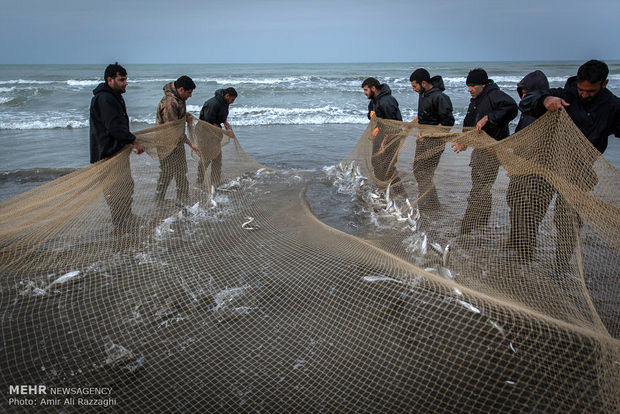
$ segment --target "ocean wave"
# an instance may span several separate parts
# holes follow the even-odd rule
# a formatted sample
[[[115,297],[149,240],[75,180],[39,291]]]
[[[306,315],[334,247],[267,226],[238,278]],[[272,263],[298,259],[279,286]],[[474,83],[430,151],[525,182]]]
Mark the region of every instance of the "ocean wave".
[[[284,83],[292,83],[296,81],[302,80],[308,77],[292,77],[288,77],[276,78],[200,78],[194,79],[195,81],[208,83],[213,82],[219,85],[229,85],[252,84],[263,84],[270,85]]]
[[[525,75],[513,76],[488,76],[496,83],[501,83],[518,84],[522,80]],[[444,77],[443,80],[446,85],[455,86],[461,86],[465,85],[466,81],[466,77],[464,76],[462,77]],[[558,82],[565,83],[569,76],[549,76],[548,79],[549,82]],[[612,78],[613,75],[609,77]]]
[[[18,79],[16,80],[12,80],[0,81],[0,85],[21,84],[52,84],[57,82],[55,81],[50,81],[34,80],[30,80]]]
[[[345,109],[329,105],[319,107],[307,108],[256,107],[254,106],[231,108],[229,122],[239,125],[311,125],[334,124],[358,124],[368,122],[365,111],[353,109]]]
[[[0,93],[7,92],[11,92],[15,90],[15,87],[14,86],[9,88],[1,87],[0,88]]]
[[[186,105],[186,108],[188,112],[200,112],[202,108],[202,105]]]
[[[97,85],[102,82],[100,81],[102,80],[75,80],[71,79],[66,81],[66,84],[70,86],[92,86]]]
[[[150,116],[138,117],[130,116],[130,122],[133,123],[152,125],[156,124],[156,117],[154,116]]]
[[[12,101],[16,98],[10,97],[0,97],[0,104],[4,104]]]
[[[89,120],[80,120],[59,118],[61,119],[31,120],[1,121],[0,124],[0,130],[18,130],[41,129],[70,128],[84,128],[89,126]]]

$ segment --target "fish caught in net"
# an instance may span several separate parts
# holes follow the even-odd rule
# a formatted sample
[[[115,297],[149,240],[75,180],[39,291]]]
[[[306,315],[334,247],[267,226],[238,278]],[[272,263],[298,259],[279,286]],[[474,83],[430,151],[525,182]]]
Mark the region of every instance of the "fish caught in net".
[[[587,142],[564,111],[547,114],[530,126],[500,142],[473,130],[373,119],[355,147],[341,163],[318,170],[275,170],[248,157],[233,134],[198,120],[173,122],[135,133],[150,156],[130,155],[130,147],[112,157],[0,203],[0,245],[1,375],[3,384],[41,384],[51,387],[110,387],[116,409],[123,412],[168,411],[389,412],[617,412],[620,408],[620,333],[618,273],[620,258],[620,174]],[[155,198],[160,160],[172,152],[184,134],[201,149],[202,156],[188,155],[189,200],[175,200],[172,185],[164,202]],[[337,230],[318,212],[343,208],[350,226]],[[469,166],[476,161],[496,175],[492,182],[477,182]],[[473,149],[458,154],[448,149],[454,141]],[[222,155],[221,175],[212,175],[213,160]],[[440,153],[441,158],[432,174],[425,165]],[[477,186],[490,190],[490,198],[471,190]],[[196,177],[202,162],[205,177]]]

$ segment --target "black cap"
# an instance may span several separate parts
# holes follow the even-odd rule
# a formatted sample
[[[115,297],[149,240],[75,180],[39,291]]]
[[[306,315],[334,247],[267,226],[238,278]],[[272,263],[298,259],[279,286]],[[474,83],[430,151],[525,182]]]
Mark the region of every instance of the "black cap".
[[[485,70],[478,68],[479,69],[474,69],[470,71],[467,77],[466,82],[467,86],[483,85],[487,85],[489,82],[488,76]]]

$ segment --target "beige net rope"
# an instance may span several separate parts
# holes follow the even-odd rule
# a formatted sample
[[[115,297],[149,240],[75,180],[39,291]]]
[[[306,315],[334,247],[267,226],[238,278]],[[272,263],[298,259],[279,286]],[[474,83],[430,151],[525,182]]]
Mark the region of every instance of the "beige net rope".
[[[129,148],[110,159],[75,172],[0,204],[0,289],[1,329],[0,370],[5,390],[4,410],[24,409],[8,403],[9,386],[41,384],[47,387],[110,387],[110,395],[91,396],[122,412],[164,411],[491,412],[617,412],[620,408],[620,330],[617,281],[620,249],[619,174],[585,139],[563,111],[549,114],[501,143],[477,132],[373,119],[354,149],[340,164],[317,171],[281,171],[268,168],[247,157],[234,135],[199,121],[171,123],[135,133],[151,157],[130,155]],[[191,187],[189,202],[175,203],[173,183],[163,204],[154,198],[161,163],[182,141],[184,134],[200,147],[202,155],[185,155]],[[351,198],[350,218],[358,223],[358,231],[351,235],[326,225],[313,212],[315,202],[307,193],[314,182]],[[469,146],[458,154],[448,148],[453,141]],[[63,407],[38,404],[38,409],[56,412]]]

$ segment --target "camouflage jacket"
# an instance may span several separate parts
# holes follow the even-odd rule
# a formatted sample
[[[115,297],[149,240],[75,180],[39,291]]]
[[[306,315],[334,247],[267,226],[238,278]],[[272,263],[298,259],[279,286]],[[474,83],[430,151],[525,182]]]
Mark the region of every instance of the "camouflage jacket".
[[[161,124],[182,119],[186,116],[186,103],[178,95],[173,81],[163,86],[164,96],[159,103],[157,109],[157,116],[156,120],[157,124]]]

